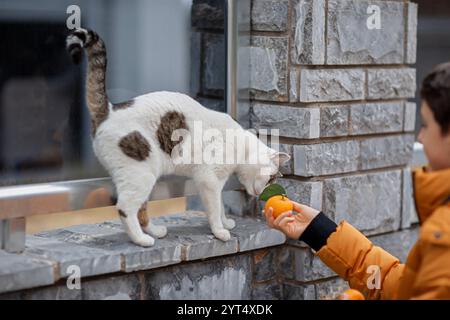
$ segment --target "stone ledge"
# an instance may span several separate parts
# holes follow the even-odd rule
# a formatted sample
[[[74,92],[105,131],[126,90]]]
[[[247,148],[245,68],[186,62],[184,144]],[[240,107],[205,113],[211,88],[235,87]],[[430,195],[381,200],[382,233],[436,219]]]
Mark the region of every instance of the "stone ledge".
[[[185,213],[165,216],[152,219],[157,224],[167,225],[168,229],[168,234],[165,238],[157,240],[153,247],[145,248],[134,245],[123,230],[119,220],[110,221],[98,224],[82,225],[40,233],[33,236],[27,236],[26,249],[22,254],[11,254],[0,251],[0,293],[8,292],[53,284],[71,274],[68,266],[75,265],[80,267],[81,277],[86,277],[119,272],[129,272],[152,269],[175,264],[182,262],[221,256],[284,244],[286,238],[282,233],[273,229],[269,229],[264,221],[256,219],[232,216],[236,221],[236,227],[231,231],[232,239],[225,243],[217,239],[212,235],[205,215],[200,212],[190,211]]]

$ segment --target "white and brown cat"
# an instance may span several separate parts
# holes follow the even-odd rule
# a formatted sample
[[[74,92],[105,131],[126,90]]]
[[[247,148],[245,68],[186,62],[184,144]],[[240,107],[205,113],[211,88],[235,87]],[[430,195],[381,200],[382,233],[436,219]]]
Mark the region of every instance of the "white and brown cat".
[[[259,194],[279,170],[279,166],[289,159],[288,155],[269,148],[250,132],[245,130],[228,115],[205,108],[187,95],[173,92],[152,92],[118,104],[112,104],[107,97],[105,79],[107,60],[104,42],[94,31],[76,28],[67,38],[66,42],[68,51],[76,63],[80,62],[84,49],[87,54],[88,67],[87,72],[86,97],[92,124],[93,148],[98,159],[110,174],[118,194],[117,208],[124,227],[133,242],[142,246],[152,246],[155,241],[153,237],[164,237],[167,232],[166,227],[152,224],[145,211],[145,204],[158,178],[164,175],[173,174],[192,178],[199,190],[212,232],[219,239],[225,241],[230,239],[230,231],[235,225],[235,221],[225,217],[221,194],[225,183],[231,174],[236,174],[248,193],[255,196]],[[172,141],[172,135],[175,130],[182,129],[189,131],[196,121],[201,121],[204,131],[213,128],[222,133],[227,129],[238,130],[253,143],[259,146],[256,150],[247,148],[243,159],[236,159],[235,164],[177,164],[171,156],[173,149],[184,141]],[[251,152],[257,152],[261,163],[247,164],[245,160],[252,156]],[[238,148],[237,143],[228,141],[232,148]],[[269,170],[260,170],[268,166]],[[210,143],[222,143],[218,141]]]

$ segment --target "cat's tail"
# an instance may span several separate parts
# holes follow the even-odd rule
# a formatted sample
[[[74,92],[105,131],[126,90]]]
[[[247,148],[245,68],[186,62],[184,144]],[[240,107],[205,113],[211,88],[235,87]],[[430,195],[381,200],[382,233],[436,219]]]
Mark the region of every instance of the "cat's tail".
[[[81,60],[84,49],[86,51],[88,64],[86,87],[87,103],[91,117],[93,133],[94,135],[97,128],[108,116],[109,111],[108,104],[108,100],[106,92],[106,74],[107,58],[106,49],[103,41],[95,31],[78,28],[69,34],[66,40],[66,47],[75,64],[78,64]]]

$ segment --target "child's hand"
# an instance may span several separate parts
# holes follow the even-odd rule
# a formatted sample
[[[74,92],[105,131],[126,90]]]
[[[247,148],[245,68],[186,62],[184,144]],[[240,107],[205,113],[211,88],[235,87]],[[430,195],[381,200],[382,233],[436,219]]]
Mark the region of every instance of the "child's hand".
[[[274,220],[272,213],[272,208],[269,208],[265,213],[263,209],[263,213],[269,226],[269,227],[277,229],[281,231],[288,237],[294,239],[299,239],[302,234],[306,228],[310,223],[317,215],[319,211],[307,206],[292,201],[294,208],[294,212],[289,211],[283,213]]]

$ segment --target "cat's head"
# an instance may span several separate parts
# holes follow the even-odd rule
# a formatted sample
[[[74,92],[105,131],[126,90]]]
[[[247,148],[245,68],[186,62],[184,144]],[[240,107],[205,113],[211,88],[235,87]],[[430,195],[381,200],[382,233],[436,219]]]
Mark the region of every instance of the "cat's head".
[[[285,163],[290,160],[290,156],[286,153],[268,149],[271,151],[260,155],[261,163],[255,164],[248,164],[241,166],[237,173],[238,179],[244,186],[248,194],[253,196],[257,196],[262,193],[262,192],[266,186],[274,182],[276,178],[280,176],[279,171],[281,166]]]

